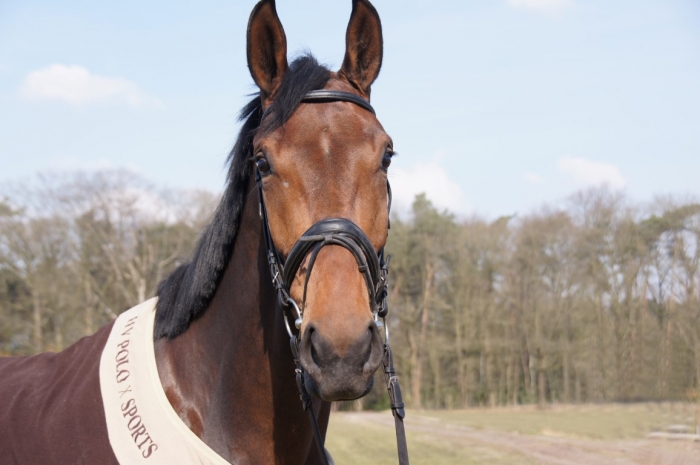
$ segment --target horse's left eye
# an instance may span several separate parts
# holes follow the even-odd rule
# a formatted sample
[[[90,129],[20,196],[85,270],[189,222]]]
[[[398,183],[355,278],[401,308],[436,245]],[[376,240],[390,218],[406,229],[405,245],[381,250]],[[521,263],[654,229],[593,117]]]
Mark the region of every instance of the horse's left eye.
[[[260,158],[255,162],[257,168],[261,175],[265,175],[269,173],[270,171],[270,166],[268,161],[264,158]]]
[[[382,169],[386,171],[389,167],[391,163],[393,155],[395,155],[391,152],[387,151],[383,156],[382,161]]]

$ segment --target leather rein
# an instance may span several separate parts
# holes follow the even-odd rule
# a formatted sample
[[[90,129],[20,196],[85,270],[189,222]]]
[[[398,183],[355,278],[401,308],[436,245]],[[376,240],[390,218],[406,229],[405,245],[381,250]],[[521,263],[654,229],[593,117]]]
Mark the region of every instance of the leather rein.
[[[256,181],[258,190],[259,210],[272,280],[280,306],[291,313],[296,329],[300,329],[303,319],[303,312],[290,294],[290,285],[307,255],[311,254],[307,267],[301,309],[305,306],[307,287],[311,272],[321,248],[332,244],[343,247],[353,255],[367,287],[371,309],[378,329],[384,328],[384,373],[395,423],[399,465],[409,465],[404,425],[405,410],[398,379],[393,364],[393,358],[389,342],[389,334],[385,319],[388,313],[387,293],[390,256],[384,258],[384,248],[377,253],[368,237],[356,224],[346,218],[334,218],[321,220],[310,227],[293,246],[285,262],[281,260],[271,236],[262,187],[262,175],[256,167]],[[305,374],[299,359],[299,340],[289,324],[289,316],[285,314],[284,319],[296,368],[296,382],[304,410],[308,412],[316,442],[323,465],[333,464],[332,459],[325,449],[324,444],[312,406],[312,399],[305,386]],[[301,103],[319,103],[339,101],[351,102],[374,114],[374,110],[368,101],[352,93],[333,90],[313,90],[304,95]],[[387,181],[388,199],[388,210],[391,208],[391,189]],[[275,105],[271,104],[261,115],[261,122]]]

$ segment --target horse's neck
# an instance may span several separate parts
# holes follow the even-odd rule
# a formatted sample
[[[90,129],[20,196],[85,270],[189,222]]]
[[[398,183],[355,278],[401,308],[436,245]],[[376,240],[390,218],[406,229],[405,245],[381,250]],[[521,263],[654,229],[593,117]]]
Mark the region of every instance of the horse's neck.
[[[258,212],[257,196],[254,190],[246,201],[235,248],[222,280],[208,309],[181,335],[171,340],[160,339],[156,344],[156,355],[159,374],[168,399],[180,417],[192,431],[221,456],[234,463],[303,463],[311,445],[312,435],[307,417],[302,409],[294,377],[294,365],[281,312],[276,307],[276,295],[270,281]],[[321,423],[326,424],[328,413],[327,409]]]

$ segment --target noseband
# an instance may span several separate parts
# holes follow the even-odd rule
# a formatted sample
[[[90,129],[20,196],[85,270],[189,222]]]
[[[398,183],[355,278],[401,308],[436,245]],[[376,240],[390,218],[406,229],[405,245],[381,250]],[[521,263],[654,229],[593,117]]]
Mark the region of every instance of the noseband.
[[[301,327],[309,279],[318,254],[323,247],[331,245],[341,246],[352,254],[364,279],[368,291],[371,310],[378,328],[384,327],[385,338],[383,363],[390,403],[395,420],[400,465],[408,465],[408,456],[403,421],[405,410],[389,344],[389,334],[385,319],[388,312],[387,296],[390,255],[385,261],[383,248],[377,252],[366,234],[354,222],[344,218],[332,218],[319,221],[310,227],[291,248],[286,260],[282,261],[271,236],[262,187],[262,175],[256,167],[256,181],[258,189],[259,210],[272,280],[281,308],[293,310],[294,325],[298,331]],[[298,354],[299,340],[290,327],[288,315],[283,315],[296,365],[296,380],[303,406],[309,414],[323,465],[329,465],[329,461],[311,404],[311,398],[306,389],[304,381],[304,373]],[[310,91],[302,99],[301,103],[323,103],[341,101],[353,103],[375,114],[374,110],[368,101],[352,93],[326,89]],[[311,253],[307,266],[301,308],[290,294],[290,287],[301,265]],[[388,201],[388,211],[391,207],[391,189],[387,181]],[[273,103],[262,113],[261,122],[273,107]]]

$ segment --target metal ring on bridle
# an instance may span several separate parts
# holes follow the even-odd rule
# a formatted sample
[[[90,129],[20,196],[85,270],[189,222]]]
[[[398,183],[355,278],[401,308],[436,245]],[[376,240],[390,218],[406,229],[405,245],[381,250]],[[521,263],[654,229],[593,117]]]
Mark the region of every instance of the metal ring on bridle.
[[[302,322],[302,314],[295,300],[289,296],[287,292],[283,289],[281,289],[278,294],[278,300],[286,306],[292,306],[296,315],[294,324],[297,330],[299,330],[301,326]],[[286,329],[291,338],[294,335],[289,324],[288,318],[285,314],[283,317]]]

